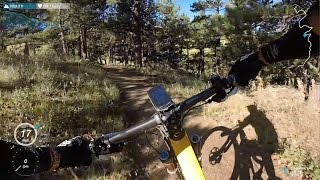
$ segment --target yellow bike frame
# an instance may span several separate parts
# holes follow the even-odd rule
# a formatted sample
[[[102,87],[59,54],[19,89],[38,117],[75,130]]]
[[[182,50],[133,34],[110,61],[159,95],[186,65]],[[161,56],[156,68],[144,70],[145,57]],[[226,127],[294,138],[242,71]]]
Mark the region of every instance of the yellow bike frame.
[[[182,139],[177,141],[170,139],[170,143],[174,153],[177,159],[181,169],[183,175],[186,180],[205,180],[205,177],[200,165],[200,164],[194,151],[192,146],[186,133],[184,131],[184,135]]]

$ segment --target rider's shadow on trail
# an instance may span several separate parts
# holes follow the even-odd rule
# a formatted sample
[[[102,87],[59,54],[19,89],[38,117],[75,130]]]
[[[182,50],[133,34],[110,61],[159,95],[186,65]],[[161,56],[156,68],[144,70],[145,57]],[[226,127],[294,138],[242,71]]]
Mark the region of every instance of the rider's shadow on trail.
[[[223,156],[227,156],[229,150],[234,147],[233,155],[229,154],[230,156],[234,156],[234,165],[230,179],[256,179],[279,179],[275,173],[274,167],[271,156],[277,149],[278,145],[278,137],[274,127],[263,111],[257,109],[257,105],[251,105],[247,107],[250,113],[246,118],[235,127],[231,129],[224,127],[216,127],[209,132],[214,133],[220,131],[219,137],[224,137],[228,140],[222,142],[220,146],[212,145],[209,156],[201,158],[209,158],[209,163],[213,167],[208,169],[208,170],[213,168],[223,161]],[[255,133],[244,130],[247,126],[250,130],[250,125]],[[255,138],[249,139],[252,135],[256,133]],[[213,142],[213,139],[209,140]]]

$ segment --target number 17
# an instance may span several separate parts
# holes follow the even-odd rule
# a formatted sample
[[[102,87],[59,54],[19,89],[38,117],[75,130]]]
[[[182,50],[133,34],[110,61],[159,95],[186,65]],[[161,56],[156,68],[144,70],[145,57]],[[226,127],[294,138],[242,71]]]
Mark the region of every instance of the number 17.
[[[22,137],[24,137],[25,133],[26,130],[27,132],[27,136],[28,138],[32,130],[28,129],[29,130],[24,129],[21,133],[22,133]]]

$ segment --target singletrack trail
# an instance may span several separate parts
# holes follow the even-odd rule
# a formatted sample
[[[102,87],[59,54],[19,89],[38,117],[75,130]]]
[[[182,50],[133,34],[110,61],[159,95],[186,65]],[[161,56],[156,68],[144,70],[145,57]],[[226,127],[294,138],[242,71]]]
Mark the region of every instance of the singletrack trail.
[[[121,105],[125,112],[124,119],[125,126],[128,127],[136,123],[136,122],[145,120],[151,116],[154,112],[152,105],[149,101],[147,94],[147,91],[153,86],[153,82],[156,81],[155,77],[145,77],[137,72],[136,71],[116,66],[105,66],[106,72],[107,77],[120,89],[120,93]],[[172,180],[177,179],[176,175],[168,175],[165,168],[162,164],[158,158],[158,154],[151,148],[146,139],[145,135],[141,135],[132,142],[130,142],[128,147],[126,147],[127,152],[129,157],[133,159],[132,169],[134,169],[130,174],[130,179],[145,179],[160,180],[167,179]],[[158,138],[153,135],[148,135],[148,138],[156,148],[162,143],[160,137]]]
[[[201,162],[207,180],[224,179],[242,179],[302,179],[301,175],[297,174],[290,174],[286,173],[287,169],[285,164],[279,160],[277,155],[249,137],[258,136],[258,141],[275,140],[265,146],[273,148],[273,143],[277,143],[277,133],[280,129],[275,130],[271,121],[266,117],[265,112],[260,111],[254,104],[253,98],[243,95],[239,95],[234,98],[240,98],[242,103],[240,107],[248,105],[247,107],[250,113],[239,125],[237,130],[232,130],[232,133],[226,134],[235,123],[230,121],[226,121],[225,118],[218,119],[213,116],[209,118],[208,117],[193,115],[187,117],[184,125],[189,135],[193,133],[204,136],[208,133],[211,134],[204,142],[201,151],[199,148],[197,153],[202,153]],[[157,77],[150,77],[144,76],[132,69],[127,69],[120,66],[109,66],[105,66],[106,71],[106,75],[120,90],[120,103],[125,112],[124,119],[125,126],[128,127],[139,121],[145,120],[154,113],[152,105],[149,100],[146,92],[158,82]],[[157,154],[149,144],[144,135],[142,135],[130,142],[128,147],[125,148],[128,155],[132,162],[130,165],[132,172],[130,172],[129,179],[174,180],[179,179],[177,175],[169,175],[164,166],[160,161]],[[211,156],[215,154],[215,149],[222,148],[227,140],[227,135],[231,136],[233,134],[242,132],[243,137],[230,138],[232,146],[225,149],[220,158]],[[163,145],[160,137],[153,135],[148,135],[151,142],[158,150]],[[231,119],[239,119],[239,114],[231,114]],[[212,164],[212,160],[219,161],[216,165]],[[212,104],[203,108],[205,109],[216,105]],[[229,108],[219,104],[219,107]],[[229,127],[220,129],[220,126]],[[212,131],[217,127],[216,131]],[[244,127],[248,127],[243,131]],[[220,134],[224,131],[224,135]],[[234,103],[237,100],[233,99]]]

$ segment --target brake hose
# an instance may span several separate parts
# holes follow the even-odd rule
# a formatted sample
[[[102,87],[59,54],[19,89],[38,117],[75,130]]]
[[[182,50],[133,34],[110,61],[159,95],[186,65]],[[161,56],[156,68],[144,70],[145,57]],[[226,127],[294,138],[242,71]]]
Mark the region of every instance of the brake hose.
[[[211,103],[209,99],[208,101],[206,101],[203,103],[199,105],[193,107],[189,109],[188,110],[186,113],[185,112],[181,120],[181,125],[183,123],[186,116],[190,111],[194,109],[204,105],[207,104]]]

